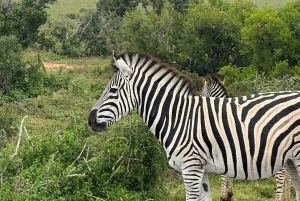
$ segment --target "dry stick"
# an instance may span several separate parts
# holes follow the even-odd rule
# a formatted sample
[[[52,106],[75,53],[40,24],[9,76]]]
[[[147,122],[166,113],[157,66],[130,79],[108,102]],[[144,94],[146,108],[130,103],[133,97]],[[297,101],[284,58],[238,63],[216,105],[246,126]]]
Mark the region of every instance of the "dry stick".
[[[24,120],[29,116],[27,115],[24,117],[23,118],[21,122],[21,124],[19,130],[19,136],[15,152],[11,157],[13,159],[17,156],[19,147],[20,147],[21,137],[23,128]]]
[[[48,187],[49,181],[49,177],[50,167],[52,164],[53,162],[54,164],[54,159],[58,152],[57,150],[52,156],[52,158],[47,168],[46,175],[46,182]]]
[[[122,139],[126,140],[126,144],[122,154],[116,162],[114,166],[112,167],[112,171],[113,171],[110,177],[106,182],[106,184],[109,183],[112,178],[117,172],[121,167],[123,163],[123,160],[122,160],[126,150],[126,147],[128,144],[129,143],[127,138],[123,137],[114,137],[109,139],[105,142],[108,143],[108,141],[115,139]],[[116,165],[119,163],[120,161],[120,163],[116,170],[115,169]]]
[[[91,195],[85,194],[87,196],[95,199],[96,200],[105,201],[105,200],[95,196]]]
[[[86,145],[86,143],[85,143],[78,157],[74,160],[72,164],[73,164],[77,161],[78,161],[82,154],[85,149]]]
[[[81,165],[73,167],[71,171],[68,173],[67,177],[72,177],[85,176],[86,173],[85,172],[82,174],[71,174],[76,168],[77,167],[82,166]],[[73,161],[72,165],[76,163],[75,162],[79,160],[79,159],[82,155],[84,150],[85,150],[86,146],[86,143],[85,143],[80,153],[77,158]]]
[[[29,141],[30,141],[32,147],[34,147],[34,145],[31,140],[31,138],[28,133],[26,127],[24,125],[24,130],[27,136]]]
[[[21,122],[21,124],[19,130],[19,136],[18,141],[16,147],[15,153],[11,155],[10,159],[11,157],[11,159],[8,164],[4,167],[3,172],[2,170],[0,181],[1,179],[1,184],[0,188],[3,184],[3,175],[7,168],[11,163],[14,159],[17,156],[20,145],[22,132],[23,128],[23,126],[25,119],[29,116],[27,115],[25,116],[24,116]]]

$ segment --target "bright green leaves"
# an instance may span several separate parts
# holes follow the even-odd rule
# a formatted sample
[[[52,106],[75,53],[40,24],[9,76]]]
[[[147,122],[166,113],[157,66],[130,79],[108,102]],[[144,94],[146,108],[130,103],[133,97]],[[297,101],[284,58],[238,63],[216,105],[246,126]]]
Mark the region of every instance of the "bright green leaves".
[[[251,59],[251,64],[255,66],[258,71],[266,73],[267,75],[271,73],[274,69],[276,63],[290,59],[290,53],[293,52],[290,45],[296,39],[292,37],[292,33],[287,25],[279,16],[278,11],[270,7],[265,7],[264,9],[256,12],[250,15],[245,21],[245,26],[241,29],[242,39],[243,44],[241,51],[244,55]]]

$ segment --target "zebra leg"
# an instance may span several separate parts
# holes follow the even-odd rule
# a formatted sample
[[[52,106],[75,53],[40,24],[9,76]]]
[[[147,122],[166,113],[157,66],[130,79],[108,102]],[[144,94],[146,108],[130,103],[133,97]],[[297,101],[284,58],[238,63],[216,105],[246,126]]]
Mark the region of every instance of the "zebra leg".
[[[185,186],[186,192],[186,200],[189,201],[212,201],[211,193],[210,188],[208,177],[208,174],[209,173],[205,172],[204,168],[199,168],[199,166],[190,165],[186,165],[188,166],[182,168],[182,174]]]
[[[295,161],[294,160],[294,164],[292,161],[288,160],[287,163],[287,167],[288,165],[289,170],[296,193],[296,200],[299,201],[300,201],[300,162],[299,160]]]
[[[285,177],[285,168],[282,168],[281,170],[277,172],[275,176],[276,178],[276,192],[275,201],[280,201],[282,200],[283,188]]]
[[[227,201],[231,201],[232,195],[233,197],[233,191],[232,193],[233,187],[233,178],[228,178],[228,188],[227,197]]]
[[[221,175],[221,194],[220,201],[231,201],[231,199],[233,195],[232,191],[233,187],[233,179],[231,178],[226,177],[228,176]],[[228,186],[228,191],[227,189]]]
[[[221,175],[221,194],[220,201],[226,201],[226,196],[227,182],[227,176]]]
[[[290,173],[288,167],[286,167],[285,170],[285,188],[284,201],[290,201],[290,194],[291,182],[291,178]]]

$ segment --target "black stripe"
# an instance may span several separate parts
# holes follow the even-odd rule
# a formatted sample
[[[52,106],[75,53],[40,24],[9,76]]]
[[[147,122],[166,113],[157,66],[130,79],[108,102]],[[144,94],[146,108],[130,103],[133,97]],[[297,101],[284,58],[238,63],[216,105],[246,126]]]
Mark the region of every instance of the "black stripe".
[[[148,115],[150,112],[149,119],[146,119],[147,124],[149,128],[153,125],[154,120],[157,118],[158,112],[158,108],[160,104],[169,104],[167,101],[164,103],[161,102],[162,98],[166,92],[166,87],[170,82],[172,80],[173,76],[172,75],[171,79],[167,80],[164,86],[159,88],[158,87],[158,83],[161,82],[162,79],[165,79],[165,74],[167,73],[163,73],[160,78],[156,81],[153,84],[149,89],[149,96],[148,94],[149,99],[146,104],[146,111]],[[158,139],[160,131],[160,130],[163,123],[163,119],[161,125],[157,124],[156,128],[156,132],[155,134]],[[150,111],[151,102],[153,99],[154,98],[155,100],[152,106],[152,110]],[[155,93],[157,92],[158,89],[159,91],[155,97]],[[166,115],[164,114],[160,114],[164,116]],[[170,89],[171,94],[173,93]],[[169,108],[165,110],[168,111]],[[150,80],[149,77],[148,80]]]
[[[143,83],[144,82],[146,78],[145,78],[146,76],[145,75],[147,71],[143,71],[145,72],[139,72],[136,77],[138,78],[138,81],[137,86],[138,90],[142,90],[142,93],[143,93],[143,90],[145,90],[141,88]],[[140,103],[140,116],[143,117],[145,111],[144,110],[144,105],[146,100],[141,99],[146,96],[143,95],[145,94],[141,94],[139,92],[138,95],[139,99],[138,99]]]

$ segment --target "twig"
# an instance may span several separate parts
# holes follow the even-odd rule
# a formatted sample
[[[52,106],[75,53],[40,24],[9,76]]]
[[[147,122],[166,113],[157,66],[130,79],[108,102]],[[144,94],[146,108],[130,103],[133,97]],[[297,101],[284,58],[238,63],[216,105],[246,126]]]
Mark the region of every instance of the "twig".
[[[52,156],[51,162],[49,164],[47,168],[46,175],[46,181],[48,187],[49,181],[49,177],[50,167],[53,162],[54,164],[54,159],[58,152],[57,150]]]
[[[72,175],[68,174],[67,177],[81,177],[85,176],[85,173],[81,174],[70,174]]]
[[[27,115],[24,117],[23,118],[21,122],[21,124],[19,130],[19,136],[15,152],[11,157],[13,159],[17,156],[19,147],[20,147],[21,137],[23,128],[24,120],[29,116]]]
[[[87,196],[95,199],[98,200],[100,199],[100,201],[105,201],[105,200],[95,196],[91,195],[85,194]]]
[[[74,160],[72,164],[73,164],[77,161],[78,161],[82,154],[85,149],[86,145],[86,143],[85,143],[78,157]]]
[[[112,178],[117,172],[121,167],[123,163],[123,160],[122,160],[126,150],[126,147],[128,144],[129,143],[127,138],[121,137],[117,137],[117,139],[121,139],[122,139],[126,140],[126,144],[122,154],[116,162],[114,166],[112,167],[112,171],[114,171],[111,175],[109,179],[106,182],[106,184],[109,183],[109,182]],[[116,139],[116,138],[113,137],[113,138],[108,139],[106,142],[110,141],[111,140]],[[120,163],[116,170],[115,169],[115,168],[119,162],[120,162]]]
[[[24,125],[24,130],[27,136],[29,141],[30,141],[32,147],[34,147],[34,145],[31,140],[31,138],[28,133],[26,127]]]
[[[16,147],[15,153],[11,155],[10,160],[6,166],[4,168],[0,176],[0,180],[1,184],[0,188],[3,184],[3,175],[7,168],[11,163],[17,155],[18,154],[18,150],[20,146],[21,139],[22,129],[23,131],[23,126],[25,119],[29,116],[27,115],[25,116],[24,116],[21,122],[21,124],[19,130],[19,136],[18,141]]]

